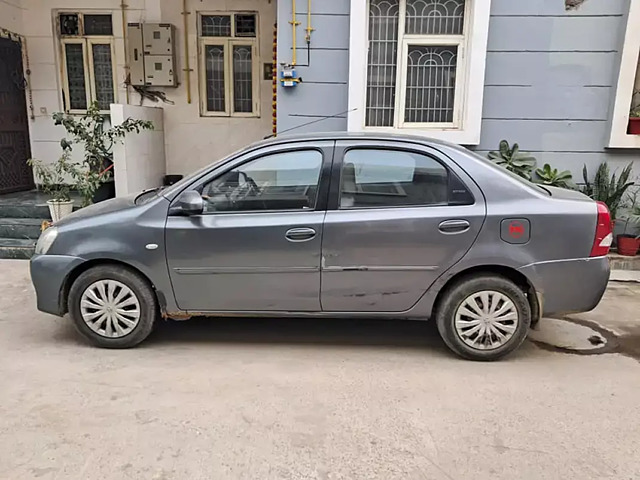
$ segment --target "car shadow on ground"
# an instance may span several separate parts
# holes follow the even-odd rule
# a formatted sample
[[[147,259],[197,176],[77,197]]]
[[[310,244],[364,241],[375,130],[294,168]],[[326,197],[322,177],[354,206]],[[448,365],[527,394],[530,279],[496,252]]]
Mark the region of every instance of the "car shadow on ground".
[[[195,318],[187,321],[162,321],[158,323],[156,329],[145,343],[149,347],[161,344],[190,343],[222,343],[263,344],[328,345],[416,347],[445,352],[447,350],[438,333],[435,322],[392,320],[351,319],[271,318]]]
[[[233,345],[284,345],[306,347],[320,346],[333,347],[379,347],[426,352],[430,355],[452,358],[457,358],[446,346],[440,337],[435,322],[427,321],[327,318],[323,319],[303,318],[209,318],[199,317],[184,321],[159,320],[150,337],[137,347],[146,350],[161,350],[166,347]],[[91,348],[88,342],[74,329],[70,318],[58,319],[53,335],[56,342]],[[523,358],[538,354],[541,350],[528,341],[519,350],[516,357]],[[47,342],[51,341],[51,337],[47,335]]]

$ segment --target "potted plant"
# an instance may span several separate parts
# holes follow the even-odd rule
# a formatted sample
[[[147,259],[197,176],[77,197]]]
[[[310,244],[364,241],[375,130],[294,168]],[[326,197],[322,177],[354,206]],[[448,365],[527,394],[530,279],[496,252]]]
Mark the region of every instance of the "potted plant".
[[[640,96],[640,90],[636,90],[633,95],[632,106],[630,110],[629,118],[628,131],[627,133],[633,135],[640,135],[640,101],[635,100]]]
[[[629,163],[617,178],[615,172],[612,176],[607,162],[603,162],[599,167],[594,178],[593,184],[589,180],[586,164],[583,169],[583,174],[584,184],[581,188],[580,191],[594,200],[600,201],[606,204],[610,212],[612,220],[612,224],[614,224],[618,209],[626,192],[635,183],[629,181],[630,176],[632,171],[633,163]]]
[[[528,180],[532,179],[531,173],[536,164],[536,159],[527,153],[519,151],[519,145],[515,142],[511,148],[506,140],[502,140],[499,145],[499,152],[493,151],[488,153],[488,157],[490,160],[508,170]]]
[[[39,188],[52,197],[47,202],[53,223],[72,213],[74,204],[70,196],[70,185],[67,183],[69,179],[73,179],[76,171],[75,165],[70,162],[68,151],[64,151],[60,158],[52,164],[44,164],[41,160],[29,159],[28,164],[34,169],[34,173],[39,182]]]
[[[116,196],[112,170],[113,164],[112,148],[115,142],[119,141],[129,133],[153,129],[153,122],[128,118],[122,124],[115,126],[108,126],[108,117],[101,113],[97,102],[93,102],[85,114],[81,116],[66,115],[61,112],[55,113],[53,117],[55,125],[60,125],[65,128],[70,137],[61,140],[62,150],[71,152],[74,144],[81,145],[84,151],[84,157],[81,168],[76,174],[77,187],[82,196],[82,207]]]
[[[618,253],[625,256],[635,256],[640,248],[640,235],[627,233],[627,229],[629,223],[640,224],[640,207],[634,206],[628,214],[620,218],[625,221],[625,225],[623,233],[618,235],[616,240]]]

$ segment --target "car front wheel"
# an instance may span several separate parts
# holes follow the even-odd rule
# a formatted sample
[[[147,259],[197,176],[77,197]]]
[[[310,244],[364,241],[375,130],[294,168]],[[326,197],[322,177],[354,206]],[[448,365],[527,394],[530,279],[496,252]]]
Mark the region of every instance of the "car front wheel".
[[[444,341],[450,349],[461,357],[472,360],[489,361],[501,358],[516,350],[526,338],[531,322],[531,309],[526,295],[518,286],[508,279],[497,275],[484,275],[464,279],[456,284],[446,292],[436,312],[436,318],[438,329]]]
[[[70,316],[79,332],[96,346],[107,348],[129,348],[135,346],[148,337],[152,330],[158,311],[156,297],[147,280],[139,274],[127,268],[115,265],[104,265],[92,268],[82,273],[74,282],[69,293],[69,306]]]

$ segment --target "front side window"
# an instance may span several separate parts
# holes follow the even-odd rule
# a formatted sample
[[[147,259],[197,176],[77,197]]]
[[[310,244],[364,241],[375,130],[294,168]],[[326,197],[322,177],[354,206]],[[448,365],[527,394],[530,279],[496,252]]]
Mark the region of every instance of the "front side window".
[[[467,4],[470,0],[369,0],[369,51],[368,58],[365,127],[451,127],[460,125],[462,93],[461,85],[464,74],[463,52],[466,39],[465,33]]]
[[[385,207],[439,205],[448,205],[448,170],[432,157],[416,153],[396,150],[353,149],[346,152],[342,168],[341,183],[340,208]]]
[[[101,111],[108,111],[115,100],[113,29],[111,14],[59,13],[58,18],[58,31],[62,49],[63,83],[65,110],[75,112],[85,111],[91,102],[97,102]]]
[[[201,111],[203,115],[216,116],[259,116],[257,66],[257,13],[223,13],[223,14],[200,15],[200,30],[201,100]]]
[[[323,154],[316,150],[304,150],[272,154],[250,161],[223,174],[205,185],[202,190],[202,195],[205,202],[205,213],[228,212],[288,210],[310,210],[315,208]]]

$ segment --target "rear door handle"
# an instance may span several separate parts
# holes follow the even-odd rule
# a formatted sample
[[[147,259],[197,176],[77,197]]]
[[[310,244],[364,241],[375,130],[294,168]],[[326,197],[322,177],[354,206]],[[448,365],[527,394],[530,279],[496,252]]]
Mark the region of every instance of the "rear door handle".
[[[463,233],[470,229],[470,225],[469,221],[464,220],[447,220],[439,223],[439,228],[440,232],[447,234],[452,234]]]
[[[313,239],[316,235],[316,231],[312,228],[305,227],[301,228],[293,228],[287,231],[285,235],[286,239],[292,242],[302,242],[307,241]]]

